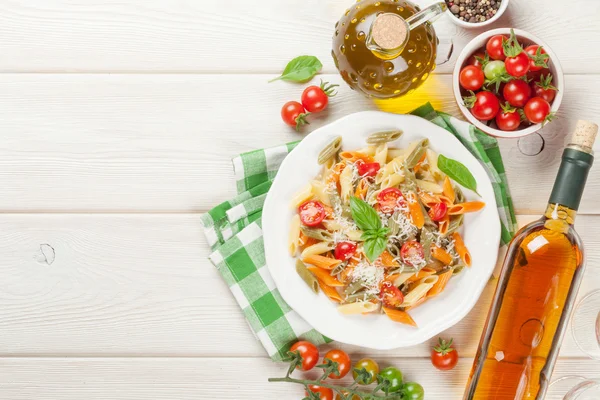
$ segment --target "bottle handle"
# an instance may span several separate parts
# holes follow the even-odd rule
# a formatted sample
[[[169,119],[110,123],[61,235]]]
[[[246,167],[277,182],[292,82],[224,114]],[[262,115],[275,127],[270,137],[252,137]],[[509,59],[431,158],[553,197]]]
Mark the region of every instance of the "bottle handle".
[[[426,22],[433,22],[439,18],[447,9],[447,4],[444,2],[439,2],[434,4],[433,4],[407,19],[405,20],[409,26],[410,30],[418,27]]]

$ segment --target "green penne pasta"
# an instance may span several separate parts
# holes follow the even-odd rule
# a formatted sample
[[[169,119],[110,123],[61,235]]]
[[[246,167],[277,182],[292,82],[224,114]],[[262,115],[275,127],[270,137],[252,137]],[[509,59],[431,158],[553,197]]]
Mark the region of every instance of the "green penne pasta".
[[[357,281],[352,283],[344,289],[347,296],[355,293],[363,289],[363,286],[361,282],[359,281]]]
[[[462,215],[454,215],[450,217],[450,220],[447,234],[445,235],[449,235],[452,233],[456,231],[462,226],[464,219],[464,215],[460,214]]]
[[[318,281],[316,277],[310,272],[302,261],[297,260],[296,265],[296,271],[298,274],[304,281],[314,293],[319,293],[320,290]]]
[[[350,295],[345,298],[346,303],[350,303],[358,301],[367,301],[375,297],[374,295],[367,294],[363,291],[362,291]]]
[[[425,153],[429,144],[429,139],[422,139],[418,144],[414,150],[407,157],[405,163],[406,167],[409,169],[413,169]]]
[[[426,262],[429,263],[431,262],[431,249],[433,241],[432,240],[433,235],[432,234],[429,230],[424,227],[421,231],[420,240],[424,253]]]
[[[370,135],[366,140],[367,144],[373,145],[377,145],[386,143],[394,141],[401,137],[404,131],[398,130],[394,130],[396,131],[391,131],[377,132]]]
[[[309,237],[312,238],[322,241],[326,241],[328,242],[333,240],[333,235],[329,232],[323,229],[319,229],[311,228],[304,226],[302,226],[301,229],[304,234]]]
[[[455,204],[459,204],[465,202],[465,198],[464,194],[460,188],[456,185],[454,186],[455,196]]]
[[[337,155],[341,148],[342,143],[342,139],[339,135],[330,143],[319,153],[318,160],[318,164],[321,165],[325,164],[328,160]]]
[[[464,264],[458,264],[452,267],[453,271],[453,275],[457,275],[461,273],[464,270],[465,266]]]

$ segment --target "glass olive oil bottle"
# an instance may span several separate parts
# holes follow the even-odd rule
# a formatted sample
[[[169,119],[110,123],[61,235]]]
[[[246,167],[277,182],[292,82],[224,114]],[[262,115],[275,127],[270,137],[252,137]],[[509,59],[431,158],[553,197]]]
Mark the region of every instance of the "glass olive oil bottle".
[[[571,143],[564,151],[562,161],[546,211],[542,218],[522,228],[512,241],[509,247],[498,284],[471,373],[464,400],[542,400],[545,395],[567,325],[584,272],[584,260],[582,244],[573,226],[588,174],[593,162],[592,146],[599,127],[591,122],[579,121]]]

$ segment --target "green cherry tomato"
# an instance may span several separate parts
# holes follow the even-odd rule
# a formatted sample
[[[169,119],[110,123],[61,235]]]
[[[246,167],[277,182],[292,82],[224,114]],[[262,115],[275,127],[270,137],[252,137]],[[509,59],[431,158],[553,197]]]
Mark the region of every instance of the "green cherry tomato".
[[[368,385],[374,382],[378,373],[380,372],[379,365],[373,359],[365,358],[360,360],[354,365],[353,376],[355,381],[362,385]],[[365,380],[363,379],[357,380],[358,376],[357,370],[361,370],[364,369],[370,374],[370,378]]]
[[[500,75],[506,73],[506,67],[504,62],[502,61],[492,61],[488,63],[484,69],[484,73],[486,78],[489,79],[493,79]]]
[[[409,382],[404,385],[403,390],[404,395],[407,400],[423,400],[424,398],[424,391],[423,387],[419,384],[414,382]]]
[[[383,379],[382,378],[386,379],[390,382],[389,391],[391,393],[399,391],[402,387],[403,381],[403,376],[400,370],[396,368],[392,367],[387,367],[380,372],[378,379],[378,383],[382,383]]]

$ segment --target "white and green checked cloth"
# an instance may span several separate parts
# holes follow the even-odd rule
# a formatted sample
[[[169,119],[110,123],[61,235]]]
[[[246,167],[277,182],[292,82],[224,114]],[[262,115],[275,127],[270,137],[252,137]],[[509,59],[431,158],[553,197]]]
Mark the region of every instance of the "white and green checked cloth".
[[[282,161],[298,142],[286,145],[244,153],[233,160],[234,171],[237,181],[238,196],[217,206],[201,217],[207,240],[213,251],[209,258],[224,278],[244,313],[252,329],[274,361],[283,361],[290,346],[299,339],[306,339],[318,345],[331,341],[311,327],[283,301],[266,267],[261,226],[262,207],[267,193]],[[504,168],[497,141],[480,131],[470,124],[434,110],[429,103],[412,112],[412,114],[425,118],[454,134],[486,168],[494,187],[502,228],[501,236],[503,245],[508,244],[517,228],[513,205],[508,189]]]

